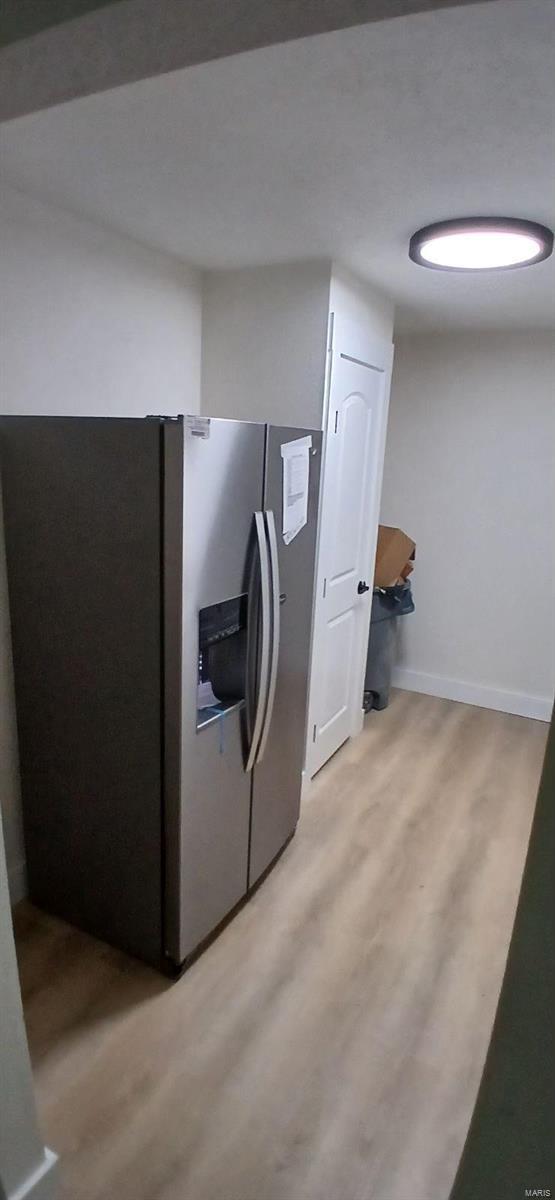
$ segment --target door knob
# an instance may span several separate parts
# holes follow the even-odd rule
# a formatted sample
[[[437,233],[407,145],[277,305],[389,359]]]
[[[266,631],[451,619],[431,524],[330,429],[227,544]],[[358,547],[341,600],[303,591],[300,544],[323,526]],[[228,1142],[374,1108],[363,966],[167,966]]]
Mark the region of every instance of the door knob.
[[[358,583],[357,591],[359,595],[361,595],[369,591],[369,585],[367,585],[366,581],[362,580]]]

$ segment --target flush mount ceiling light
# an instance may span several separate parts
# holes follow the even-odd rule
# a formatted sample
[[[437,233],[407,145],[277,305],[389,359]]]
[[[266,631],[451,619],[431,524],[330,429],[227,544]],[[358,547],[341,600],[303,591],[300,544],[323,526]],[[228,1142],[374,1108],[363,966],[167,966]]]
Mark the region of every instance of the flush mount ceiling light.
[[[409,258],[419,265],[438,270],[465,271],[501,270],[524,266],[539,262],[549,257],[553,248],[553,232],[536,222],[511,218],[476,217],[455,219],[435,223],[422,228],[412,236],[409,246]]]

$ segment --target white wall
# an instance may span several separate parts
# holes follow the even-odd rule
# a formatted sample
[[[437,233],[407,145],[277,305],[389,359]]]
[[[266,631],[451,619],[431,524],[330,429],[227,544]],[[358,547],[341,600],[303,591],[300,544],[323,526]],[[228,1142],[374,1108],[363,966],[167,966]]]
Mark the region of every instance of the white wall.
[[[136,415],[198,411],[200,405],[201,277],[184,265],[7,187],[0,193],[0,292],[3,298],[0,332],[1,389],[0,412],[9,413]],[[15,899],[24,892],[24,871],[8,619],[3,548],[0,543],[0,784],[11,892]]]
[[[401,650],[397,682],[403,686],[549,720],[555,682],[554,582],[555,578],[555,456],[554,351],[552,335],[545,332],[476,334],[399,337],[396,342],[381,517],[383,523],[400,526],[417,541],[417,561],[413,579],[416,613],[400,622]]]
[[[393,340],[393,303],[336,262],[321,260],[206,273],[204,278],[202,352],[202,409],[208,415],[321,428],[324,421],[327,334],[330,310],[339,313],[342,320],[356,326],[362,338]]]
[[[333,262],[330,286],[330,310],[338,312],[344,321],[357,327],[360,332],[366,335],[374,342],[380,339],[390,344],[393,338],[394,318],[394,308],[393,301],[376,290],[369,284],[361,280],[340,264]]]
[[[214,272],[205,275],[203,314],[202,385],[202,409],[208,415],[320,428],[322,423],[327,327],[329,304],[330,262],[321,261]]]
[[[2,380],[0,411],[16,413],[128,415],[198,411],[200,400],[200,350],[201,304],[200,276],[180,263],[6,187],[0,192],[1,286],[4,300],[0,333]]]
[[[2,829],[0,821],[0,1105],[0,1196],[9,1200],[17,1195],[22,1200],[24,1196],[38,1200],[53,1200],[55,1194],[55,1156],[45,1150],[40,1137],[37,1120],[30,1063],[25,1032],[10,910]]]

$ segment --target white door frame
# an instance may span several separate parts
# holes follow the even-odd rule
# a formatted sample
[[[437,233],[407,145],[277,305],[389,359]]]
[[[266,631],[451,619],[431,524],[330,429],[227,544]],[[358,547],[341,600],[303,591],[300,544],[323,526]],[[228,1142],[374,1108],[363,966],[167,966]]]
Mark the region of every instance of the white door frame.
[[[313,736],[317,710],[318,673],[316,666],[318,658],[319,604],[322,597],[325,572],[322,523],[321,518],[326,485],[326,462],[329,443],[335,432],[334,404],[330,401],[333,384],[333,364],[339,355],[347,356],[371,368],[377,368],[384,373],[384,385],[373,450],[373,484],[371,488],[364,559],[367,564],[366,578],[372,583],[378,529],[394,346],[391,342],[367,334],[363,326],[332,312],[330,316],[327,352],[323,422],[324,433],[320,493],[319,517],[310,668],[310,678],[304,780],[307,787],[311,776]],[[364,650],[368,639],[371,609],[371,589],[361,623],[361,643],[358,654],[359,670],[354,673],[351,706],[350,737],[355,736],[362,731],[364,716],[362,702],[366,661]]]

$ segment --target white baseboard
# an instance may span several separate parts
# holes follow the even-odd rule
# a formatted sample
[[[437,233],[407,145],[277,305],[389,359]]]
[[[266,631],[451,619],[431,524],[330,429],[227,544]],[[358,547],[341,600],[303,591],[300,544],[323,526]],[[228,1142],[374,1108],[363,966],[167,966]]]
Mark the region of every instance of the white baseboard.
[[[552,714],[553,698],[506,691],[403,668],[394,668],[392,678],[393,685],[402,689],[439,697],[516,715],[549,722]]]
[[[312,780],[307,770],[303,768],[302,774],[301,797],[301,806],[306,801],[310,793],[312,785]]]
[[[10,899],[10,903],[12,907],[27,895],[27,888],[26,865],[25,859],[21,859],[17,861],[7,865],[8,883]]]
[[[58,1193],[58,1173],[57,1169],[58,1157],[46,1147],[44,1151],[44,1157],[42,1162],[17,1188],[8,1195],[7,1200],[56,1200]]]

